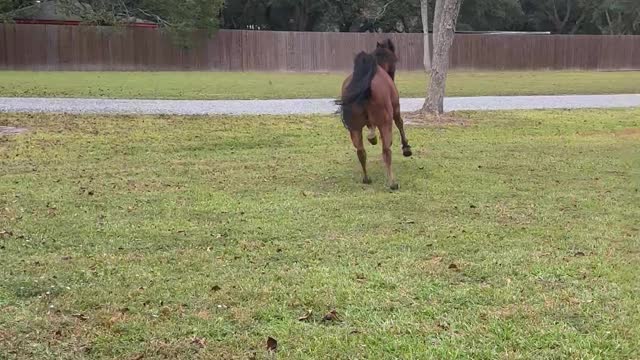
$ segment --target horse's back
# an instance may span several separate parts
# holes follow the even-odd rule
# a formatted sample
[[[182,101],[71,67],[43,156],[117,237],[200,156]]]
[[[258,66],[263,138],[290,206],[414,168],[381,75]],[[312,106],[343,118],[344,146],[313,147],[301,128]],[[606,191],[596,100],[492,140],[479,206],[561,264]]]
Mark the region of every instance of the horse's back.
[[[372,125],[378,127],[392,122],[393,113],[393,109],[399,101],[399,96],[394,81],[390,76],[382,67],[378,66],[376,73],[371,82],[371,96],[364,107],[354,104],[351,109],[352,113],[352,125],[354,129],[360,129],[366,125]],[[349,75],[344,81],[342,87],[343,95],[351,80],[353,75]]]
[[[371,86],[371,97],[367,109],[367,113],[369,114],[369,118],[373,125],[377,126],[381,126],[386,123],[391,123],[393,115],[393,111],[394,104],[399,102],[399,96],[395,84],[388,73],[383,68],[379,67],[377,72],[373,79]]]

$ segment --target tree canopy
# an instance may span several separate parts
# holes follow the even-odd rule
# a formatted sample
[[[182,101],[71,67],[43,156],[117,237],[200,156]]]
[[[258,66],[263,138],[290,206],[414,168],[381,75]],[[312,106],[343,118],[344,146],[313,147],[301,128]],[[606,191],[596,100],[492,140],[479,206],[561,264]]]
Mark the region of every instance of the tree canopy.
[[[69,5],[80,3],[84,6],[67,6],[71,12],[84,12],[78,16],[90,23],[111,25],[137,19],[152,21],[162,26],[183,32],[198,29],[215,30],[219,28],[299,31],[384,32],[422,32],[420,9],[420,0],[79,0],[0,0],[0,16],[9,20],[21,9],[51,1]],[[636,0],[463,0],[457,27],[458,31],[547,31],[564,34],[640,34],[640,1]],[[83,5],[90,6],[91,11],[78,11],[87,8]],[[429,5],[433,7],[435,0]]]
[[[235,29],[258,29],[300,31],[337,31],[422,32],[422,25],[420,15],[420,0],[226,0],[223,12],[223,27]],[[640,1],[636,0],[463,0],[457,29],[461,31],[547,31],[564,34],[640,34]],[[433,8],[436,0],[431,0],[429,5]]]

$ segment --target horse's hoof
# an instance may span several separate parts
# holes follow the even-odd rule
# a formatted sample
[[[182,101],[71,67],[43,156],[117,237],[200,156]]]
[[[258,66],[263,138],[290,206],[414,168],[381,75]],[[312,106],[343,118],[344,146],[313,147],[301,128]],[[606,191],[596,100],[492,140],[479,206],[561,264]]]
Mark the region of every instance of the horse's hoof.
[[[372,137],[374,138],[368,138],[368,142],[372,145],[377,145],[378,141],[377,137]]]
[[[390,187],[391,190],[395,191],[399,189],[399,184],[397,183],[393,183],[395,184],[391,184]]]
[[[411,157],[412,155],[412,151],[410,146],[407,146],[402,148],[403,154],[403,156],[407,157]]]
[[[366,176],[362,178],[364,179],[362,180],[363,184],[367,184],[367,185],[372,183],[372,181],[370,177]]]

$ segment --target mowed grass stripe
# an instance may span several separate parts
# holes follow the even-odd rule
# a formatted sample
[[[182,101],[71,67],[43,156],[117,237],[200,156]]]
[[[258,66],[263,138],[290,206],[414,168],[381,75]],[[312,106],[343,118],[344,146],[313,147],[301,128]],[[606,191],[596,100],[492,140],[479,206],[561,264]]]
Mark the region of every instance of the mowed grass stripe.
[[[235,73],[213,72],[28,72],[0,71],[0,97],[70,97],[93,98],[172,99],[272,99],[303,98],[337,98],[346,74],[298,73]],[[450,74],[447,86],[447,96],[528,95],[601,94],[631,94],[640,93],[640,72],[594,72],[568,71],[504,72],[464,72],[458,71]],[[426,77],[424,73],[399,71],[397,79],[398,86],[402,97],[423,97],[426,92]]]

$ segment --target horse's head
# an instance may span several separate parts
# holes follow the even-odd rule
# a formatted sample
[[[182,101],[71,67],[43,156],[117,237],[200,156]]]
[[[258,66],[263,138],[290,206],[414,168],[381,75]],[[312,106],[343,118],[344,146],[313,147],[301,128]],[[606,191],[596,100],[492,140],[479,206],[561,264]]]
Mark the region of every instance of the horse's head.
[[[392,39],[386,39],[381,43],[377,41],[376,49],[373,54],[376,58],[378,65],[384,69],[391,77],[393,79],[395,78],[396,64],[399,61],[395,53],[395,46],[391,40]]]
[[[377,44],[376,48],[388,49],[390,51],[395,54],[395,46],[391,40],[392,39],[387,39],[382,42],[377,42]]]

